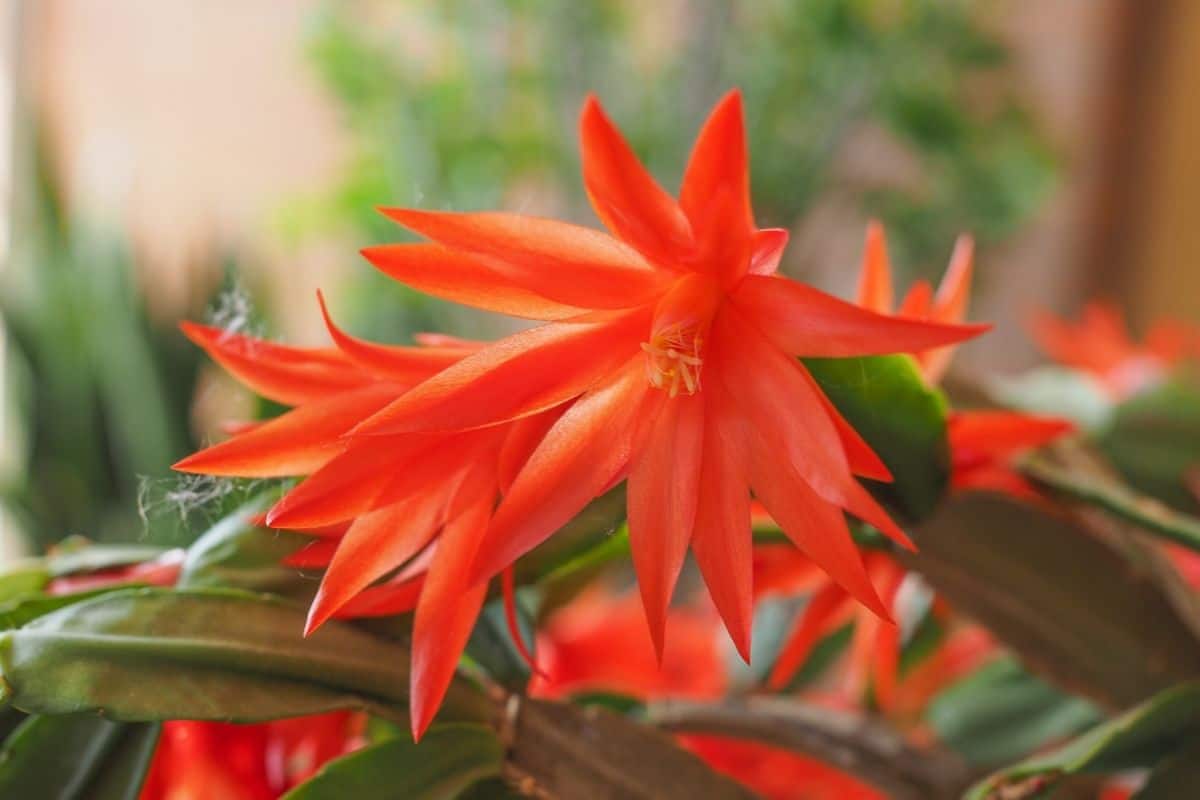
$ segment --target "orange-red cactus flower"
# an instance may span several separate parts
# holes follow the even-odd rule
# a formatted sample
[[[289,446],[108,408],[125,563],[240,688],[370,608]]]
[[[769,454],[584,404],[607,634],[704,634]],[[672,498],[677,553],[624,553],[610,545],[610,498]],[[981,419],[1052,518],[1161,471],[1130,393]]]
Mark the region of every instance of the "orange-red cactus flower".
[[[752,489],[796,544],[868,608],[886,614],[848,532],[843,511],[864,519],[907,546],[909,541],[854,477],[889,478],[886,468],[825,399],[796,356],[840,357],[919,351],[957,343],[987,328],[878,315],[774,273],[787,233],[754,225],[741,97],[735,90],[721,101],[705,124],[691,155],[677,200],[650,176],[594,98],[587,100],[581,118],[585,187],[608,233],[545,219],[502,213],[451,213],[389,208],[384,213],[431,241],[369,248],[363,254],[384,272],[415,288],[466,304],[549,322],[486,347],[400,397],[355,430],[355,440],[486,428],[573,404],[551,425],[509,488],[474,555],[469,584],[487,580],[544,540],[607,488],[628,478],[628,516],[634,563],[654,646],[662,652],[666,608],[689,545],[730,634],[743,656],[749,653],[751,598],[749,495]]]
[[[1162,382],[1173,367],[1188,357],[1195,355],[1200,338],[1194,328],[1172,319],[1162,319],[1154,323],[1140,344],[1131,338],[1124,316],[1116,306],[1108,302],[1094,301],[1086,304],[1078,321],[1072,323],[1045,312],[1035,313],[1029,326],[1036,342],[1049,357],[1069,367],[1080,370],[1094,377],[1112,398],[1119,401]]]
[[[139,800],[207,800],[220,797],[224,800],[274,800],[309,778],[327,762],[357,749],[363,742],[365,715],[351,712],[334,712],[323,714],[250,725],[192,721],[169,721],[163,724],[163,731]]]
[[[889,619],[882,619],[860,604],[838,584],[818,575],[813,586],[814,567],[803,555],[785,547],[772,545],[755,548],[755,570],[774,575],[775,579],[763,587],[762,596],[790,589],[781,577],[788,574],[797,585],[809,585],[813,589],[809,602],[786,639],[768,679],[770,688],[780,689],[787,685],[821,639],[843,625],[854,621],[854,631],[847,668],[843,674],[842,691],[850,700],[857,700],[869,684],[880,707],[887,710],[893,701],[897,679],[900,633],[898,625],[894,622],[899,591],[907,572],[893,557],[882,551],[872,551],[865,554],[866,569],[889,612]]]
[[[857,302],[860,306],[882,314],[897,314],[902,317],[958,324],[966,319],[973,269],[974,242],[971,236],[964,234],[959,237],[952,252],[948,267],[935,294],[930,283],[922,279],[913,283],[897,309],[895,303],[890,262],[888,256],[884,228],[878,221],[872,221],[868,227],[859,281]],[[930,385],[938,383],[946,370],[955,348],[939,347],[913,353]]]
[[[980,489],[999,492],[1024,500],[1035,500],[1038,496],[1035,490],[1015,468],[1014,462],[1021,455],[1076,431],[1076,425],[1068,420],[1000,410],[952,412],[947,424],[952,463],[951,485],[954,490]]]
[[[1074,424],[1062,418],[1039,416],[1007,411],[953,411],[947,424],[952,456],[952,486],[957,489],[987,489],[1004,492],[1022,499],[1035,497],[1033,489],[1012,467],[1013,460],[1022,453],[1044,445],[1075,430]],[[858,305],[882,313],[947,322],[960,322],[965,319],[968,307],[972,274],[973,240],[967,235],[960,236],[951,255],[950,262],[936,293],[928,282],[919,280],[910,287],[897,311],[895,307],[892,277],[882,224],[872,221],[868,226],[858,288]],[[940,382],[955,348],[942,347],[914,353],[927,383],[932,386]]]
[[[673,606],[668,614],[672,632],[661,666],[645,629],[640,599],[633,594],[619,595],[596,585],[553,614],[539,632],[539,650],[548,676],[534,679],[529,688],[533,696],[560,698],[583,692],[601,691],[618,692],[644,701],[665,698],[704,700],[719,698],[727,691],[729,675],[718,641],[719,623],[711,607]],[[789,751],[754,742],[691,734],[675,737],[681,745],[697,754],[713,768],[772,800],[819,800],[826,798],[873,800],[883,796],[833,767]]]
[[[411,703],[414,736],[419,736],[431,721],[443,697],[485,597],[486,585],[471,586],[465,576],[475,545],[487,527],[498,496],[559,411],[553,410],[511,424],[470,431],[354,439],[346,433],[419,382],[478,348],[478,344],[444,337],[425,337],[421,348],[383,346],[353,338],[333,325],[326,312],[326,322],[336,348],[306,349],[289,347],[202,326],[186,325],[184,331],[238,378],[260,394],[294,408],[275,419],[246,428],[229,439],[181,461],[175,468],[209,474],[257,477],[308,475],[267,513],[266,522],[273,527],[300,530],[316,537],[314,542],[288,560],[295,566],[327,567],[309,615],[309,632],[334,615],[351,616],[392,614],[415,609]],[[376,582],[394,572],[386,583]]]
[[[718,639],[720,624],[711,608],[673,607],[668,614],[673,633],[660,664],[645,628],[639,597],[633,594],[618,596],[601,586],[592,587],[550,616],[538,634],[539,660],[545,674],[532,680],[529,690],[533,696],[559,698],[590,691],[618,692],[645,700],[663,697],[710,699],[721,697],[728,685],[728,676]]]

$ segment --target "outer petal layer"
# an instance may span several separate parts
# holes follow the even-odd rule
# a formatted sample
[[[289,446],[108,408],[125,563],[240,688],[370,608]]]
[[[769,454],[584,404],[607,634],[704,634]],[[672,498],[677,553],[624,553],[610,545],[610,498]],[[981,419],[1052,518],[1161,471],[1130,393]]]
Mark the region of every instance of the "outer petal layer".
[[[542,320],[562,319],[579,314],[580,309],[551,300],[520,286],[493,269],[485,259],[435,244],[393,244],[370,247],[361,251],[363,256],[381,272],[414,289],[456,303],[518,317]]]
[[[552,323],[505,338],[454,365],[408,392],[365,423],[356,432],[373,435],[417,431],[458,430],[489,425],[526,416],[548,409],[577,396],[621,365],[645,338],[649,320],[649,311],[637,311],[594,322]]]
[[[419,552],[431,540],[441,521],[444,498],[436,494],[430,494],[370,512],[358,518],[345,534],[314,598],[306,625],[306,635],[316,629],[360,591]]]
[[[608,118],[595,97],[589,97],[585,103],[580,122],[583,157],[584,182],[596,213],[611,231],[655,263],[671,267],[680,253],[692,248],[692,234],[689,222],[676,202],[647,172],[620,133]]]
[[[287,477],[315,472],[342,451],[345,443],[339,438],[363,419],[374,413],[396,397],[397,390],[386,385],[363,389],[308,404],[261,424],[231,439],[196,453],[176,463],[173,468],[184,472],[241,477]]]
[[[633,561],[655,649],[661,661],[667,608],[687,550],[696,518],[704,433],[704,398],[698,395],[685,395],[666,401],[653,424],[644,446],[637,455],[628,480],[628,506],[630,539]]]
[[[257,393],[276,402],[293,406],[325,398],[334,393],[346,391],[369,384],[369,379],[357,370],[336,350],[294,348],[224,330],[184,321],[179,326],[189,339],[202,348],[219,364]]]
[[[451,248],[486,257],[488,266],[512,283],[555,301],[584,308],[603,309],[627,308],[650,300],[660,289],[663,275],[644,261],[636,251],[602,232],[553,220],[497,212],[445,213],[400,209],[386,209],[386,214],[407,227]]]
[[[413,632],[413,661],[410,682],[410,702],[413,739],[419,739],[431,722],[447,690],[487,593],[487,583],[472,584],[466,576],[480,536],[487,525],[495,490],[492,486],[478,493],[466,512],[448,524],[439,542],[438,551],[427,575],[416,610]]]
[[[742,460],[744,445],[733,428],[730,402],[715,385],[704,392],[706,405],[703,444],[704,449],[695,526],[692,537],[692,548],[699,568],[717,609],[734,643],[743,659],[749,663],[753,608],[753,560],[751,544],[749,489]]]
[[[875,219],[868,224],[864,254],[857,294],[857,304],[869,310],[882,314],[891,314],[894,304],[894,294],[890,264],[887,256],[885,233],[882,225]]]
[[[880,315],[845,302],[806,285],[785,278],[747,275],[732,296],[733,301],[779,348],[792,355],[815,357],[847,357],[895,353],[912,353],[969,339],[991,329],[986,325],[949,325]]]
[[[479,549],[472,572],[473,581],[489,579],[571,520],[585,505],[615,483],[629,465],[634,449],[637,423],[649,390],[640,356],[633,358],[614,380],[585,394],[553,425],[521,471],[498,509]]]

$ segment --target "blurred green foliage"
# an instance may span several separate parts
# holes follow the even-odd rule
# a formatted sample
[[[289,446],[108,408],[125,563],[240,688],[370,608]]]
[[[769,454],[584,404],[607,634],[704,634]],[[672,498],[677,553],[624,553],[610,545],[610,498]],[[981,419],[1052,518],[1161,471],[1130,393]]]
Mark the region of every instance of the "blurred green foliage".
[[[8,463],[0,478],[0,502],[39,550],[73,533],[102,541],[177,541],[188,521],[184,502],[165,505],[171,490],[183,501],[169,465],[190,451],[189,413],[202,354],[167,324],[153,321],[133,280],[133,256],[115,234],[101,234],[67,217],[42,147],[34,140],[28,169],[18,177],[23,205],[17,210],[18,234],[0,292],[0,310],[7,342],[5,388],[13,414],[2,445]],[[149,481],[152,503],[161,505],[149,520],[139,518]],[[193,486],[191,491],[223,492],[215,486]]]
[[[373,210],[382,203],[462,210],[535,205],[593,225],[579,177],[576,115],[587,92],[596,92],[656,175],[675,187],[696,130],[713,103],[733,85],[743,89],[749,123],[756,214],[761,224],[794,227],[823,200],[887,222],[896,261],[939,274],[955,234],[972,230],[985,247],[1009,235],[1033,211],[1053,176],[1053,159],[1008,84],[1005,48],[975,21],[982,4],[955,0],[769,0],[752,4],[697,0],[658,4],[588,0],[564,4],[535,0],[454,0],[393,5],[362,0],[327,4],[312,23],[308,49],[319,76],[337,100],[354,146],[343,175],[328,191],[298,201],[285,212],[285,230],[293,237],[336,231],[364,245],[405,236]],[[359,282],[351,300],[364,333],[390,336],[448,321],[439,303],[408,294],[375,275]]]

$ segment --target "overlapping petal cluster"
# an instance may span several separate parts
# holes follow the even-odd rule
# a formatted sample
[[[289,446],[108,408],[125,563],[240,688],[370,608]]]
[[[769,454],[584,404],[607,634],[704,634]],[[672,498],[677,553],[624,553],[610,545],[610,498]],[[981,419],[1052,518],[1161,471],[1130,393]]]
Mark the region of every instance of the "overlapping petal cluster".
[[[330,563],[310,616],[310,627],[335,614],[416,607],[412,705],[417,733],[432,719],[491,579],[568,522],[592,499],[626,480],[633,559],[652,639],[661,653],[667,606],[689,547],[738,650],[748,657],[752,600],[750,497],[753,491],[793,542],[851,595],[878,614],[887,615],[848,531],[845,512],[868,522],[906,547],[909,540],[855,477],[890,480],[888,469],[826,399],[797,356],[838,357],[931,350],[965,340],[987,328],[875,313],[774,274],[787,238],[785,231],[758,228],[752,215],[741,96],[735,91],[720,102],[700,132],[676,200],[648,174],[594,98],[586,102],[581,121],[585,187],[608,233],[551,220],[503,213],[449,213],[389,208],[385,213],[429,241],[369,248],[364,255],[385,273],[421,291],[473,306],[545,322],[487,346],[439,340],[432,347],[388,348],[352,338],[329,324],[337,348],[303,351],[192,326],[188,332],[248,386],[295,409],[182,462],[181,469],[228,475],[309,475],[267,515],[272,526],[312,531],[324,539],[306,557]]]
[[[848,697],[860,698],[869,684],[876,702],[886,710],[894,704],[901,642],[899,627],[856,605],[850,595],[796,551],[770,546],[755,549],[755,589],[761,595],[807,591],[812,598],[789,634],[773,668],[769,681],[775,688],[786,686],[822,638],[853,619],[855,627],[843,688]],[[951,453],[951,487],[956,490],[974,489],[1000,492],[1025,500],[1036,499],[1036,492],[1014,467],[1015,459],[1075,430],[1069,420],[1001,410],[950,411],[947,431]],[[892,277],[883,227],[874,221],[868,228],[859,282],[858,303],[879,312],[951,323],[963,321],[967,312],[972,272],[973,242],[967,235],[959,238],[936,294],[929,282],[915,281],[897,310],[894,305]],[[893,617],[899,617],[897,603],[907,571],[889,552],[875,551],[865,555],[866,568],[881,599]],[[952,346],[914,353],[926,381],[933,386],[943,377],[955,350]]]

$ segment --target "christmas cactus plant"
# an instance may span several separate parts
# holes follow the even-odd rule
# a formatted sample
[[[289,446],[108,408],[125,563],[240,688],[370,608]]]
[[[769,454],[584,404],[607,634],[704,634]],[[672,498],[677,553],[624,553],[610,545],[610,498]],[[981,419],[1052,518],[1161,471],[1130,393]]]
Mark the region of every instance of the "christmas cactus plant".
[[[1098,307],[1076,328],[1041,317],[1036,337],[1105,402],[1102,418],[1050,402],[1026,380],[974,388],[971,408],[951,407],[939,385],[955,346],[988,330],[967,320],[973,244],[961,237],[939,288],[917,282],[896,304],[882,227],[868,229],[857,298],[843,300],[776,272],[789,235],[755,224],[743,104],[736,90],[719,102],[698,135],[676,197],[655,181],[594,97],[580,117],[584,189],[606,231],[510,213],[384,209],[384,214],[425,240],[366,248],[366,261],[411,289],[535,323],[495,343],[430,332],[403,346],[362,340],[334,322],[321,301],[329,346],[297,348],[216,326],[185,324],[184,333],[235,378],[284,412],[230,424],[230,437],[175,464],[182,473],[265,480],[259,494],[182,550],[71,544],[0,574],[0,667],[3,695],[0,796],[39,798],[750,798],[1023,798],[1070,785],[1115,796],[1165,797],[1200,780],[1200,606],[1196,594],[1200,523],[1193,516],[1200,401],[1188,369],[1198,353],[1195,331],[1164,324],[1139,347]],[[1155,418],[1173,432],[1157,439],[1137,433]]]

